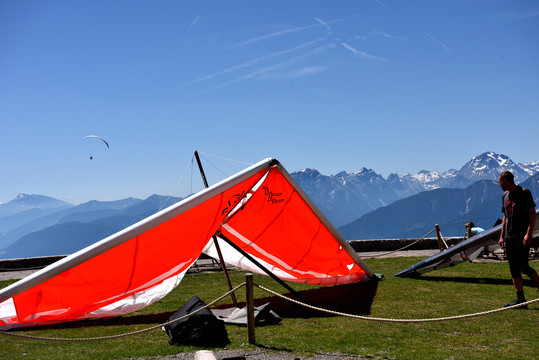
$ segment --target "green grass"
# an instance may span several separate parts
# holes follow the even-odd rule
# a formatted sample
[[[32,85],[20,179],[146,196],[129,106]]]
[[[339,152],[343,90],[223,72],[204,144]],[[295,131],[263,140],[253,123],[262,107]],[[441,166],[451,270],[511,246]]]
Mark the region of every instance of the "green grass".
[[[512,310],[474,318],[428,323],[397,323],[375,322],[313,313],[309,318],[287,317],[278,325],[256,328],[256,345],[247,344],[247,328],[227,325],[228,334],[231,342],[226,349],[242,348],[252,352],[257,346],[307,355],[318,353],[336,353],[362,355],[374,358],[409,359],[536,359],[539,318],[539,303],[534,303],[526,310]],[[507,264],[499,262],[479,263],[465,263],[455,267],[430,273],[418,279],[395,278],[391,275],[417,262],[420,258],[367,259],[366,262],[375,272],[385,274],[385,278],[377,285],[368,316],[390,318],[429,318],[472,313],[499,308],[514,297]],[[58,342],[24,339],[0,334],[0,354],[9,354],[9,359],[108,359],[147,358],[198,350],[194,347],[170,346],[168,336],[160,329],[138,335],[110,340],[82,342]],[[227,291],[225,279],[221,273],[188,274],[178,288],[161,301],[136,313],[107,320],[91,320],[58,326],[17,330],[16,333],[51,337],[92,337],[119,334],[150,327],[165,322],[170,313],[176,310],[195,294],[208,303]],[[255,275],[255,282],[282,293],[287,291],[268,277]],[[539,297],[539,292],[526,280],[525,292],[529,300]],[[233,270],[230,274],[235,285],[245,281],[245,273]],[[255,298],[262,298],[272,296],[255,287]],[[289,283],[298,291],[312,288],[311,286]],[[241,288],[237,295],[239,301],[244,301],[245,288]],[[347,302],[341,294],[332,305]],[[6,286],[13,281],[2,281],[0,287]],[[230,303],[230,297],[220,303]]]

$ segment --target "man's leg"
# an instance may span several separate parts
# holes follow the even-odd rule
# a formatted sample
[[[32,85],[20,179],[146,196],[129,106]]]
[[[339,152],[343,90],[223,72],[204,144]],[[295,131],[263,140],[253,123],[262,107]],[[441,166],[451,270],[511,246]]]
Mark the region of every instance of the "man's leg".
[[[507,253],[509,265],[510,270],[513,284],[515,289],[517,298],[513,301],[509,303],[505,304],[506,307],[516,305],[520,303],[526,302],[523,289],[523,281],[521,273],[522,267],[524,263],[523,252],[524,254],[522,247],[518,247],[507,247]],[[523,306],[524,309],[528,306]]]
[[[539,289],[539,276],[537,272],[534,272],[534,274],[533,272],[531,276],[530,274],[530,277],[534,282]]]
[[[522,277],[513,277],[512,280],[515,290],[518,294],[519,291],[523,291],[523,281]]]

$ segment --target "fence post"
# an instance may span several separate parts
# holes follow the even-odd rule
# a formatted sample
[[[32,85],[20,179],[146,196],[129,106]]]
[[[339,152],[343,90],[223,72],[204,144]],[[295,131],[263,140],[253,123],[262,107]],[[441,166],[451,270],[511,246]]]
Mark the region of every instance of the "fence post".
[[[246,298],[247,318],[248,336],[248,340],[250,344],[256,344],[255,337],[255,330],[254,307],[253,284],[253,273],[246,273]]]
[[[438,242],[439,247],[440,251],[441,251],[447,248],[447,247],[441,235],[441,232],[438,224],[435,224],[435,226]]]

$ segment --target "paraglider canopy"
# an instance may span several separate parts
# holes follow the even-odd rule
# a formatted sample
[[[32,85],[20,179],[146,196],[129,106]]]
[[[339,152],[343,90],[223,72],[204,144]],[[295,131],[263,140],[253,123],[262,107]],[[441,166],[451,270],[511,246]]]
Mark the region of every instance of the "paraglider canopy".
[[[95,138],[100,140],[104,142],[103,143],[108,147],[106,148],[110,148],[108,143],[107,142],[107,141],[100,137],[96,135],[90,135],[83,137],[83,140],[89,138]],[[93,158],[93,156],[90,156],[90,160],[94,159]]]
[[[95,138],[99,139],[103,141],[107,147],[108,148],[110,148],[107,142],[107,141],[100,137],[95,135],[89,135],[82,138],[84,139],[91,138]]]

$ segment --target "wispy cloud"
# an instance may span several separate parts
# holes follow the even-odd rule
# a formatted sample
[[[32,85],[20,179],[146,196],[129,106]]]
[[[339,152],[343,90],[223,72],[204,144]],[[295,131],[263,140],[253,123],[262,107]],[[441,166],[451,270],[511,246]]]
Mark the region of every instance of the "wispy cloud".
[[[363,51],[357,49],[345,42],[341,41],[338,37],[334,37],[335,42],[353,53],[357,56],[361,58],[376,60],[384,61],[388,61],[387,59],[369,54]],[[333,35],[333,33],[330,23],[326,22],[319,18],[315,18],[315,20],[328,29],[328,35]],[[391,37],[390,35],[385,34],[381,32],[375,32],[376,35],[381,35]],[[359,36],[355,38],[364,38]]]
[[[376,4],[377,3],[383,7],[387,9],[388,9],[390,8],[379,0],[376,0]]]
[[[328,31],[327,35],[332,35],[333,33],[331,28],[328,23],[325,22],[319,18],[315,17],[317,18],[313,18],[317,21],[323,26],[326,27],[326,28]]]
[[[373,55],[371,55],[363,51],[359,50],[344,42],[341,42],[340,45],[342,46],[353,53],[358,57],[367,59],[383,61],[390,61],[387,59],[382,57],[378,57]]]
[[[200,19],[200,16],[199,15],[195,17],[191,22],[189,26],[188,31],[191,31],[193,29]]]
[[[332,31],[330,25],[331,24],[347,20],[344,18],[335,19],[328,22],[323,21],[319,18],[314,18],[317,22],[317,23],[309,25],[294,27],[264,35],[252,38],[249,39],[234,45],[230,48],[236,48],[266,40],[276,37],[282,36],[301,31],[322,26],[326,27],[331,35]]]
[[[198,93],[203,93],[211,91],[231,85],[237,83],[245,81],[250,80],[261,78],[268,78],[270,73],[281,69],[285,67],[290,66],[305,58],[328,50],[335,47],[335,44],[328,44],[311,50],[306,53],[302,55],[296,56],[278,63],[262,68],[237,78],[220,84],[209,88]],[[311,70],[310,75],[314,74],[315,72]],[[308,73],[304,71],[303,76],[304,76]]]
[[[369,32],[369,35],[374,36],[381,36],[385,38],[391,39],[402,40],[406,40],[405,38],[391,35],[381,31],[375,30]]]
[[[239,70],[253,66],[258,63],[269,59],[288,54],[313,46],[327,38],[323,37],[299,45],[285,50],[280,51],[267,55],[252,59],[238,65],[232,66],[226,69],[213,73],[203,76],[197,79],[191,81],[182,85],[188,85],[205,81],[210,80],[216,77],[223,75],[232,73]]]
[[[505,17],[516,20],[526,20],[532,18],[539,17],[539,10],[532,10],[534,11],[524,12],[517,12],[505,13],[501,15]]]
[[[183,86],[209,81],[222,76],[230,75],[244,70],[244,72],[251,68],[250,72],[242,75],[235,78],[207,88],[197,93],[204,93],[225,87],[230,85],[249,80],[260,79],[266,80],[268,79],[293,78],[309,76],[327,71],[327,67],[323,66],[308,66],[293,70],[286,70],[286,68],[295,65],[302,60],[310,56],[314,56],[325,51],[341,46],[353,53],[356,57],[380,61],[390,61],[382,57],[375,56],[358,49],[334,36],[331,24],[345,20],[347,18],[325,21],[318,17],[314,19],[317,23],[312,25],[294,27],[261,36],[251,38],[235,45],[229,49],[245,46],[277,37],[316,27],[323,27],[328,30],[325,36],[293,47],[266,55],[251,59],[237,65],[231,66],[222,70],[205,75],[179,86]],[[378,31],[370,34],[396,39],[397,37]],[[267,65],[260,67],[264,62],[272,59],[275,63]],[[313,48],[323,41],[329,41],[328,44]],[[296,53],[300,53],[288,59],[282,57]],[[305,52],[304,49],[311,49]]]
[[[427,33],[425,33],[426,36],[441,46],[449,53],[453,52],[444,44],[444,43],[437,39],[433,36]]]
[[[305,67],[297,70],[285,72],[279,72],[267,73],[259,78],[262,79],[267,80],[280,79],[287,79],[305,77],[315,75],[319,73],[325,72],[328,68],[325,66],[308,66],[310,67]]]
[[[249,39],[234,45],[230,48],[235,48],[244,46],[265,40],[271,39],[272,38],[281,36],[300,31],[308,29],[315,27],[320,26],[320,24],[315,24],[311,25],[303,26],[299,27],[295,27],[280,31],[260,36]]]

